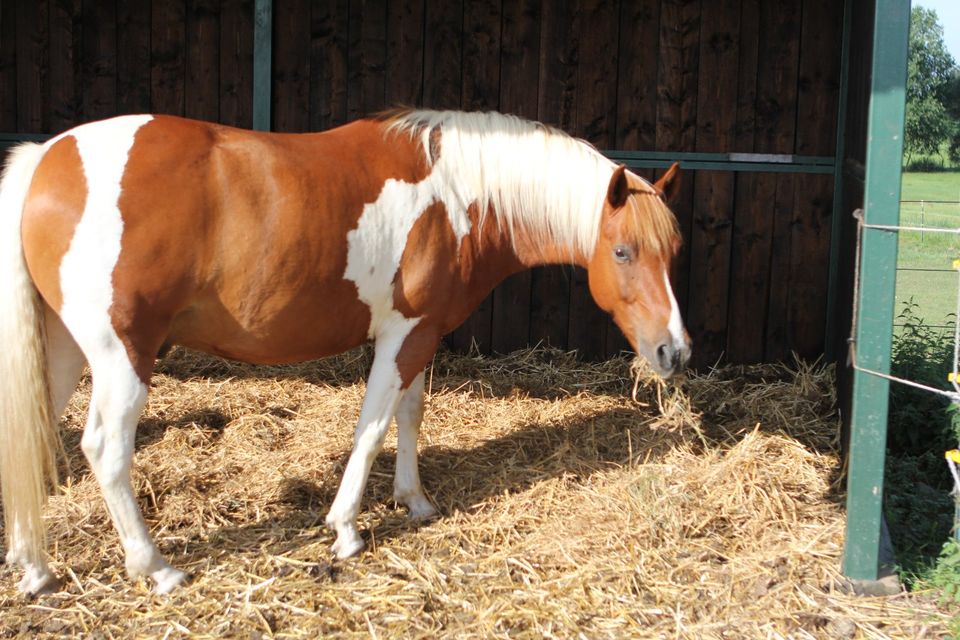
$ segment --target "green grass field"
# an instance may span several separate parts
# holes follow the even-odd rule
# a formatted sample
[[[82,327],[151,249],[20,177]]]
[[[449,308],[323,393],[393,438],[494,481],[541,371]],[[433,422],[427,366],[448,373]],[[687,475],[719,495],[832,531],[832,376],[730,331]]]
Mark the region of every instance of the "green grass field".
[[[952,268],[952,260],[960,258],[960,234],[928,232],[902,231],[899,237],[899,245],[896,302],[896,314],[900,313],[907,301],[912,299],[918,305],[917,314],[929,325],[946,324],[955,315],[960,277]],[[960,229],[960,171],[945,171],[941,172],[903,172],[901,198],[904,202],[901,206],[901,225]],[[952,201],[946,204],[929,201]]]

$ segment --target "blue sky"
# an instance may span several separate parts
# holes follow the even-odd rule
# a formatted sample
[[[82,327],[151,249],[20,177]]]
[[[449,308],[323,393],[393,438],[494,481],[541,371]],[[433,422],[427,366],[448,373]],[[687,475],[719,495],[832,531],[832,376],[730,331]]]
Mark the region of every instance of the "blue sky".
[[[960,64],[960,0],[913,0],[913,5],[933,9],[937,12],[940,23],[943,27],[945,44],[956,61]]]

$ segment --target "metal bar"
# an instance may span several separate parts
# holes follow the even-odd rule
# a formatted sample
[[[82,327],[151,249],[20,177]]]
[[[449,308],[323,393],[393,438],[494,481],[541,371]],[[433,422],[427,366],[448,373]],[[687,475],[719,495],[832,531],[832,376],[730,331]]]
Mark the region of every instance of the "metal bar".
[[[910,0],[876,0],[867,138],[866,183],[864,214],[867,224],[896,225],[899,217],[902,145],[904,122],[907,46],[910,12]],[[879,570],[884,465],[888,410],[889,380],[855,370],[847,483],[847,516],[843,571],[849,578],[872,580],[877,578]],[[856,344],[859,367],[889,375],[898,235],[864,227],[862,239]]]
[[[826,301],[825,356],[827,363],[838,360],[838,335],[837,316],[839,265],[841,252],[844,190],[844,158],[846,151],[845,141],[849,84],[849,57],[852,8],[854,0],[845,0],[843,16],[840,68],[841,73],[838,100],[836,140],[835,153],[833,196],[831,227],[831,236],[828,260],[828,271]]]
[[[791,164],[775,162],[767,162],[763,163],[755,162],[699,160],[691,160],[683,159],[681,154],[668,154],[669,159],[645,159],[630,157],[631,152],[605,151],[605,155],[614,162],[620,162],[632,168],[665,168],[678,161],[681,168],[687,170],[710,170],[714,171],[749,172],[801,173],[820,174],[834,174],[834,167],[830,165],[808,164]]]
[[[271,130],[271,93],[272,71],[272,12],[273,4],[272,0],[255,0],[254,17],[253,85],[253,129],[267,131]]]
[[[681,160],[719,162],[752,162],[771,163],[834,166],[834,158],[829,156],[810,156],[787,154],[765,154],[688,152],[627,150],[603,151],[606,155],[615,154],[620,158],[626,160],[658,160],[671,162]]]

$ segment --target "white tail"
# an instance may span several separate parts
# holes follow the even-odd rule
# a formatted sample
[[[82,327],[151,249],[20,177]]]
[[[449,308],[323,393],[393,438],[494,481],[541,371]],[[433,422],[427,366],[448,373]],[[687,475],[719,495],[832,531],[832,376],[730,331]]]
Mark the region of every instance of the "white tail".
[[[25,567],[46,567],[46,543],[42,512],[50,480],[56,482],[56,437],[53,428],[46,368],[43,303],[26,268],[20,230],[23,207],[33,174],[46,149],[41,144],[27,143],[19,146],[10,153],[0,184],[0,472],[9,562],[18,562]]]

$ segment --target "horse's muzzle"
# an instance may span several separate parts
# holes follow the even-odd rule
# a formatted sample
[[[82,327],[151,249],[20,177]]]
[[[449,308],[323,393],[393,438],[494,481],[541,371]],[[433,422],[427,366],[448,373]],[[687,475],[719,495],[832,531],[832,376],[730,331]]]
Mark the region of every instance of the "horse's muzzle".
[[[691,354],[691,349],[689,343],[685,342],[679,345],[672,343],[665,343],[660,345],[656,350],[657,365],[662,376],[667,378],[685,369],[689,361]]]

